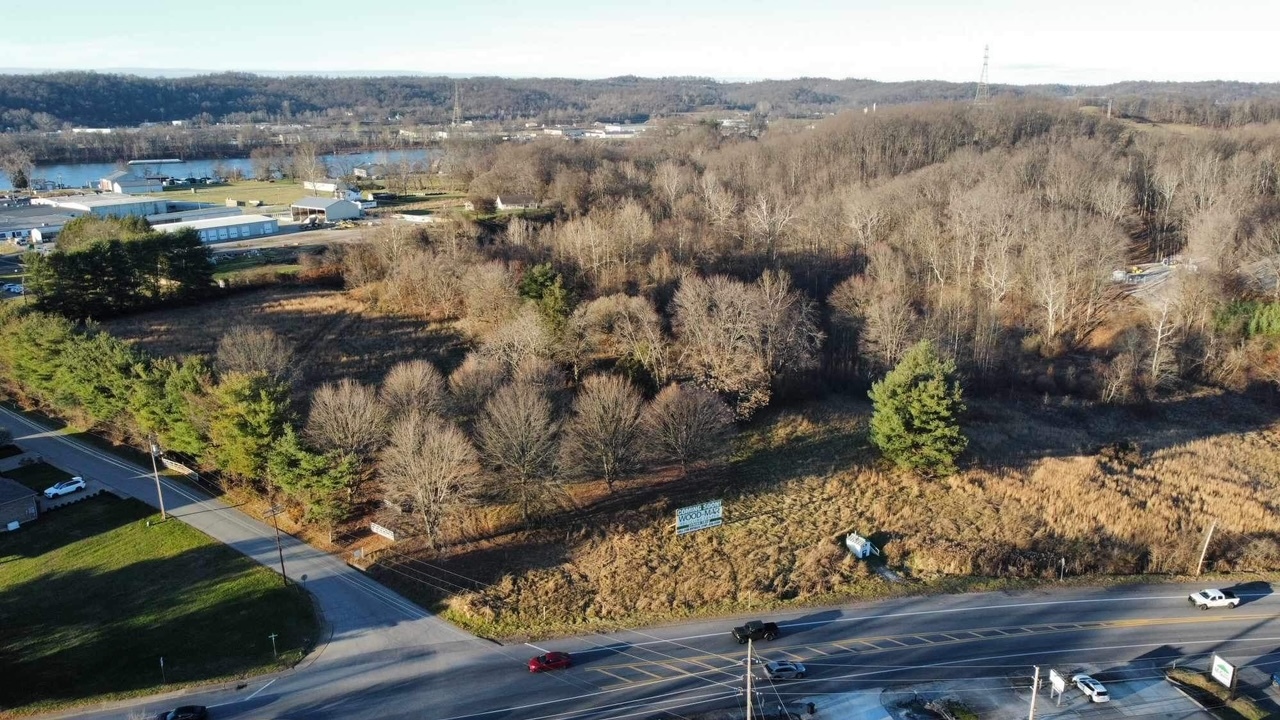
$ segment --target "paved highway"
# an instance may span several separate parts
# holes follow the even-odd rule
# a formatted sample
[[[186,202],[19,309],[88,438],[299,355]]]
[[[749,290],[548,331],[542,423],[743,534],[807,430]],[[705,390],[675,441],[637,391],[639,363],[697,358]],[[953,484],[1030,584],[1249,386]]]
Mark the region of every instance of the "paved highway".
[[[296,669],[234,689],[219,689],[78,714],[87,718],[119,718],[142,706],[152,711],[190,702],[209,705],[216,720],[262,718],[354,719],[393,718],[552,720],[657,717],[661,709],[683,714],[702,706],[736,701],[742,683],[744,650],[728,633],[729,620],[576,637],[548,643],[503,646],[467,636],[328,555],[290,539],[286,546],[286,567],[314,593],[332,629],[332,639]],[[1154,675],[1156,668],[1175,660],[1198,661],[1211,652],[1270,671],[1280,665],[1280,599],[1262,582],[1238,588],[1245,601],[1238,609],[1200,612],[1185,601],[1191,587],[1169,585],[910,598],[778,616],[784,637],[755,647],[765,658],[801,660],[811,670],[808,678],[762,685],[767,700],[819,700],[833,693],[869,692],[939,679],[970,679],[973,693],[1013,694],[1035,665],[1096,673],[1103,681]],[[149,471],[109,456],[7,411],[0,411],[22,445],[60,466],[154,504],[155,490]],[[272,529],[219,502],[166,480],[165,504],[172,514],[274,569],[277,563]],[[525,667],[528,658],[546,649],[573,652],[576,665],[565,671],[533,675]],[[1083,710],[1092,717],[1119,717],[1131,702],[1123,683],[1112,686],[1113,703]]]

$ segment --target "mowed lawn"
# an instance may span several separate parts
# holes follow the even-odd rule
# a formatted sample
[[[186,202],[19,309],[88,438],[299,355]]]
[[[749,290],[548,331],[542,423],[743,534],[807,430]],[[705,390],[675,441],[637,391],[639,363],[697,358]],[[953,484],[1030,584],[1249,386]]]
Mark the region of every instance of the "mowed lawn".
[[[268,671],[295,663],[318,637],[316,619],[308,598],[291,587],[285,589],[279,576],[177,520],[160,523],[158,514],[145,504],[104,494],[45,515],[16,533],[0,533],[0,713],[8,711],[32,712],[80,701],[145,694],[162,690],[161,657],[168,686]],[[281,658],[273,659],[270,634],[276,633]]]

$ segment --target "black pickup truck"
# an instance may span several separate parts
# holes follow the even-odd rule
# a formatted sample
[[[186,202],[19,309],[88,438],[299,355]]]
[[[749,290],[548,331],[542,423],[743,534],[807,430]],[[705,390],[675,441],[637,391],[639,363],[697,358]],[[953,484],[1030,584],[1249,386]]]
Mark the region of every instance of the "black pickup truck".
[[[779,636],[779,629],[776,623],[756,620],[748,622],[744,625],[733,629],[732,633],[739,644],[745,644],[750,640],[773,640]]]

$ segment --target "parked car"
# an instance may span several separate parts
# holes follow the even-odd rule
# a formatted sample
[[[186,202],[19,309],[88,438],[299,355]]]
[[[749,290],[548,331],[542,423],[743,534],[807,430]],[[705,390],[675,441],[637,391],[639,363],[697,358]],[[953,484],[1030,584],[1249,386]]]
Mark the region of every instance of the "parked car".
[[[1109,701],[1109,696],[1105,686],[1095,679],[1086,674],[1075,674],[1071,679],[1076,686],[1080,690],[1095,703],[1105,702]]]
[[[1188,601],[1200,609],[1205,610],[1215,607],[1221,607],[1234,608],[1239,605],[1240,600],[1233,592],[1216,589],[1206,589],[1188,595]]]
[[[51,499],[74,492],[85,489],[86,483],[82,477],[77,476],[67,480],[59,482],[45,490],[43,494],[47,499]]]
[[[747,623],[743,626],[733,628],[732,633],[739,644],[745,644],[750,640],[773,640],[779,636],[779,629],[776,623],[755,620]]]
[[[11,293],[20,294],[24,292],[24,286],[19,283],[10,283],[3,285],[2,289],[6,291]]]
[[[564,669],[570,667],[572,663],[572,658],[568,653],[562,652],[548,652],[548,653],[531,658],[528,663],[529,672],[540,672],[559,669]]]
[[[156,716],[156,720],[207,720],[208,716],[207,708],[204,706],[191,705],[189,706],[180,706],[171,711],[163,712]]]
[[[806,669],[802,663],[787,661],[770,661],[763,664],[763,668],[765,676],[768,680],[799,679],[805,677]]]

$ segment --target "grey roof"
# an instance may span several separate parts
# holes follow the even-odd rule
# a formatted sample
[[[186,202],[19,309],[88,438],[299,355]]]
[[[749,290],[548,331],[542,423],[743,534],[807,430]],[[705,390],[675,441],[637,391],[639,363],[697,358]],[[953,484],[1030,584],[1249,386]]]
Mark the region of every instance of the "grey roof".
[[[60,227],[70,220],[82,214],[77,212],[56,212],[54,208],[42,206],[39,213],[10,213],[0,208],[0,232],[27,231],[36,228],[55,226]]]
[[[132,172],[125,170],[117,170],[105,176],[103,179],[109,181],[113,181],[132,176]]]
[[[349,202],[341,199],[317,197],[305,197],[292,203],[292,207],[308,209],[326,210],[334,205],[338,203]]]
[[[505,204],[533,204],[536,200],[532,195],[513,193],[504,193],[498,196],[498,200],[502,201]]]
[[[0,476],[0,503],[5,503],[16,500],[22,499],[36,495],[36,492],[12,479]]]

